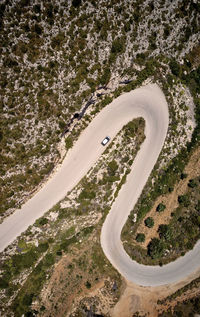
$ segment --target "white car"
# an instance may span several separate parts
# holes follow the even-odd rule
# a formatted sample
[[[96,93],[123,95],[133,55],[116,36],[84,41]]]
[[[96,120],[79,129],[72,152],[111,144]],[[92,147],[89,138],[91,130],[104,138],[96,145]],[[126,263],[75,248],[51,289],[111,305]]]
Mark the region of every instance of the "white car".
[[[104,147],[110,140],[110,137],[106,136],[101,143]]]

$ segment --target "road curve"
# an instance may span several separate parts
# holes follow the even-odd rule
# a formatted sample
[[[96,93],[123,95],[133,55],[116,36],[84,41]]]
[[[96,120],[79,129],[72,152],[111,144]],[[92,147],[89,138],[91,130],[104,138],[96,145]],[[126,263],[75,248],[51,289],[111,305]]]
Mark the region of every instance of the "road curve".
[[[101,144],[102,139],[107,135],[113,138],[124,125],[134,118],[141,116],[145,119],[146,123],[145,130],[146,138],[133,164],[131,173],[127,176],[127,181],[121,189],[103,226],[101,236],[101,243],[105,254],[111,262],[123,276],[129,280],[141,285],[159,285],[177,281],[188,275],[197,269],[200,258],[200,252],[198,252],[199,243],[195,246],[194,250],[190,252],[185,256],[178,260],[162,267],[153,267],[141,265],[131,260],[124,250],[120,238],[121,230],[127,218],[130,211],[138,199],[162,148],[166,136],[168,125],[168,108],[163,93],[156,84],[143,87],[122,95],[116,99],[99,113],[83,132],[76,143],[66,156],[62,165],[53,178],[49,180],[45,186],[19,210],[5,220],[0,226],[0,252],[4,250],[11,242],[31,225],[40,217],[67,194],[81,179],[88,171],[98,159],[105,149]]]
[[[199,269],[200,265],[200,241],[195,245],[194,249],[182,257],[173,262],[163,266],[150,266],[142,265],[131,259],[127,254],[124,249],[120,238],[122,229],[127,219],[130,212],[136,203],[149,176],[156,162],[163,145],[166,135],[168,127],[168,108],[164,96],[158,87],[156,85],[152,86],[147,86],[142,89],[133,91],[129,94],[123,95],[121,101],[125,104],[127,108],[132,108],[132,114],[137,108],[137,115],[142,116],[146,121],[145,132],[146,138],[141,147],[135,159],[131,168],[131,173],[127,176],[127,181],[123,186],[118,195],[103,225],[101,233],[101,243],[104,253],[112,264],[127,280],[143,286],[155,286],[178,282]]]

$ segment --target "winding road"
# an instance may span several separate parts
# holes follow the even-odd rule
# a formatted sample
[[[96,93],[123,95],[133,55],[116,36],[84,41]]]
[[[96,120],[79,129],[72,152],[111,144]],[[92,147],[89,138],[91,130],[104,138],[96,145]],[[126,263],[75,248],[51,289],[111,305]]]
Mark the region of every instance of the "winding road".
[[[54,205],[64,197],[81,179],[88,171],[98,159],[105,149],[101,144],[101,142],[107,134],[112,139],[124,125],[134,118],[142,117],[146,120],[145,131],[146,138],[132,165],[131,173],[128,175],[126,183],[122,187],[102,228],[101,237],[101,242],[104,253],[116,269],[128,280],[144,286],[153,286],[166,284],[179,281],[187,276],[199,268],[200,260],[200,243],[198,242],[194,249],[176,261],[162,267],[156,266],[145,266],[132,261],[123,248],[120,238],[122,228],[130,212],[137,201],[148,178],[156,162],[163,145],[166,135],[168,127],[168,107],[164,95],[158,86],[151,84],[122,95],[116,99],[109,105],[104,108],[94,119],[82,133],[78,140],[66,156],[61,166],[55,175],[46,184],[40,191],[12,215],[7,218],[0,226],[0,251],[2,251],[18,236]]]

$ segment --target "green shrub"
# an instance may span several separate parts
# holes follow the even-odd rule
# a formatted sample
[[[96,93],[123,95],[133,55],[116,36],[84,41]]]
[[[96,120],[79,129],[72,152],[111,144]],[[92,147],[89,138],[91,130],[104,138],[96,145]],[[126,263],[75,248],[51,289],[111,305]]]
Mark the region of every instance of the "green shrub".
[[[76,8],[80,6],[81,4],[81,0],[73,0],[72,2],[72,6]]]
[[[188,207],[190,203],[188,195],[186,194],[187,195],[182,195],[178,196],[178,201],[180,205],[181,203],[184,207]]]
[[[165,210],[166,206],[163,204],[161,203],[157,206],[156,210],[157,212],[161,212]]]
[[[179,65],[176,61],[177,60],[171,60],[169,64],[172,74],[176,76],[179,76],[180,74],[181,69]]]
[[[111,77],[111,74],[109,66],[108,68],[107,66],[104,70],[103,74],[102,75],[98,80],[99,83],[100,81],[100,84],[104,85],[108,83]]]
[[[200,200],[199,199],[196,205],[195,208],[199,213],[200,211]]]
[[[152,217],[147,217],[149,218],[146,218],[144,222],[145,222],[145,224],[148,228],[152,228],[154,225],[154,221]]]
[[[190,179],[188,183],[188,187],[193,188],[197,186],[197,184],[195,180],[194,179]]]
[[[73,146],[73,142],[72,137],[68,136],[65,140],[65,146],[67,150],[69,149]]]
[[[91,283],[87,281],[85,284],[86,288],[90,289],[91,287]]]
[[[108,165],[108,174],[111,176],[115,176],[116,172],[118,168],[118,165],[116,161],[114,160],[112,160]]]
[[[111,51],[111,53],[117,54],[122,52],[124,48],[124,39],[122,38],[118,38],[114,40],[112,44]]]
[[[166,240],[170,240],[171,236],[171,231],[169,226],[165,224],[161,224],[158,229],[159,235],[161,239],[162,239],[162,238]]]
[[[39,224],[42,226],[48,223],[48,219],[44,217],[43,217],[39,220]]]
[[[157,259],[163,256],[164,252],[164,243],[160,240],[156,238],[153,238],[148,245],[147,250],[149,251],[147,251],[149,256],[153,259]]]
[[[47,250],[49,246],[48,242],[44,242],[46,243],[40,243],[38,247],[38,251],[42,253],[46,251],[47,251]]]
[[[139,233],[138,235],[137,233],[136,240],[138,242],[144,242],[145,240],[145,235],[143,233]]]
[[[182,180],[186,178],[187,176],[187,174],[185,173],[181,173],[181,176],[180,177]]]
[[[4,289],[8,287],[9,285],[8,281],[4,278],[2,276],[0,279],[0,289]]]
[[[95,198],[96,197],[96,193],[93,191],[89,189],[83,189],[79,196],[80,201],[81,200],[85,199],[89,199],[90,200]]]

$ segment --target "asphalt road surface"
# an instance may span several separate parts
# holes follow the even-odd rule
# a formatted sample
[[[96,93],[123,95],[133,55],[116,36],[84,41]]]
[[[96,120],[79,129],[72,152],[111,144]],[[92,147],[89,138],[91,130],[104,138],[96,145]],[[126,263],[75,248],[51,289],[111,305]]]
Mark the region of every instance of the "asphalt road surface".
[[[100,112],[83,132],[76,143],[66,156],[62,165],[57,172],[45,185],[40,191],[12,215],[7,218],[0,226],[0,251],[3,251],[18,236],[54,205],[66,196],[67,192],[71,190],[81,179],[88,171],[98,159],[105,149],[100,142],[107,136],[113,138],[124,125],[134,118],[143,117],[146,122],[145,130],[146,138],[133,164],[131,172],[114,203],[111,211],[107,217],[102,229],[101,238],[101,243],[105,254],[117,270],[127,279],[141,285],[160,285],[177,281],[185,277],[194,271],[199,267],[200,260],[199,243],[195,246],[193,251],[189,252],[183,257],[174,262],[162,267],[153,267],[141,265],[131,260],[124,250],[120,238],[121,230],[131,210],[135,204],[148,178],[162,148],[166,136],[168,125],[168,108],[163,94],[157,85],[149,85],[125,94],[117,98]]]

